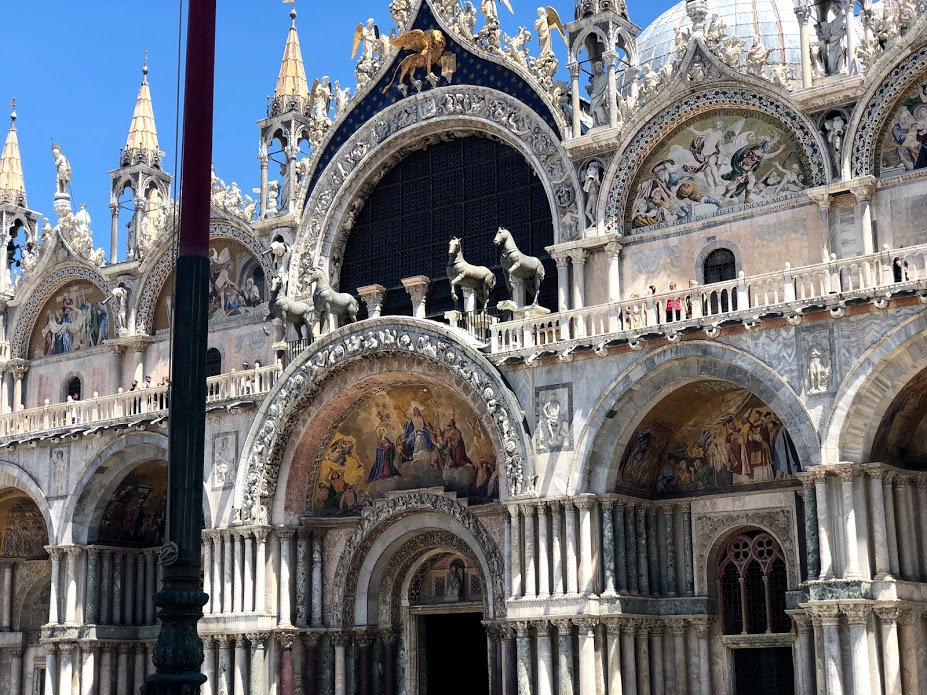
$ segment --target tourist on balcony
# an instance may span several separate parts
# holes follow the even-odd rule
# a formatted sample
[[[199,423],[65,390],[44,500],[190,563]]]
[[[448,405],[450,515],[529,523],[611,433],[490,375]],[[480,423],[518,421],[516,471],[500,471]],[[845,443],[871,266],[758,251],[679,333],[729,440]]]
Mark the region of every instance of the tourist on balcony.
[[[893,273],[895,282],[903,282],[909,280],[909,269],[908,262],[900,257],[895,257],[893,263]]]
[[[139,389],[138,382],[138,381],[133,379],[129,391],[135,391]]]
[[[666,321],[669,322],[678,321],[682,319],[682,304],[681,297],[677,296],[667,298],[666,307]],[[669,287],[669,291],[673,294],[676,290],[677,286],[675,282],[670,282]]]

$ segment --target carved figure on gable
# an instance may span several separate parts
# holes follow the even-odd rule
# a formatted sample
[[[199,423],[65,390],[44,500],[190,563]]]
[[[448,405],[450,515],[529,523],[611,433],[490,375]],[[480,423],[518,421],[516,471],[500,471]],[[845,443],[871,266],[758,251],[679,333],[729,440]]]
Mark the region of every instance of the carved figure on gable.
[[[811,349],[808,370],[808,374],[809,394],[821,394],[828,392],[830,381],[830,366],[825,364],[825,359],[821,350],[816,346]]]
[[[604,63],[600,60],[596,60],[593,66],[593,71],[590,82],[586,89],[589,95],[590,113],[594,127],[607,125],[609,121],[609,111],[611,107],[607,100],[608,88],[607,90],[608,80],[604,67]],[[649,66],[644,67],[649,71]]]
[[[551,31],[555,31],[559,33],[565,44],[569,49],[569,44],[566,37],[564,27],[558,14],[552,6],[545,7],[541,7],[537,9],[538,18],[535,22],[535,30],[537,31],[540,48],[540,57],[547,55],[553,55],[551,36]]]
[[[91,218],[85,203],[81,203],[79,212],[75,216],[76,221],[78,226],[82,231],[89,232],[90,230]]]
[[[407,78],[412,79],[416,70],[420,68],[425,68],[428,75],[432,74],[433,67],[439,63],[445,51],[447,41],[441,30],[432,30],[426,31],[415,29],[398,36],[392,44],[406,51],[414,51],[413,55],[408,56],[401,61],[394,71],[391,81],[383,90],[384,95],[398,81],[401,86]]]
[[[56,175],[57,187],[56,192],[59,194],[67,194],[67,189],[70,183],[71,175],[71,168],[68,159],[63,153],[59,145],[53,143],[52,149],[56,170]]]
[[[762,75],[764,69],[772,52],[772,49],[766,48],[763,43],[761,38],[758,34],[754,34],[751,46],[746,55],[746,66],[749,73],[758,76]]]
[[[110,296],[104,303],[110,299],[114,300],[114,321],[117,335],[123,335],[127,330],[127,302],[128,290],[121,285],[114,288]]]
[[[498,20],[498,13],[497,0],[482,0],[481,5],[481,12],[486,16],[487,22],[490,18]],[[513,15],[514,11],[509,0],[500,0]]]
[[[494,238],[494,245],[500,249],[500,257],[509,293],[514,293],[512,278],[516,278],[531,284],[526,288],[533,291],[532,305],[537,304],[540,291],[545,275],[545,271],[542,263],[538,258],[524,254],[518,249],[510,231],[500,226]]]
[[[365,27],[363,23],[359,23],[354,31],[352,52],[351,56],[352,60],[356,57],[358,47],[362,46],[361,52],[362,60],[373,60],[377,43],[380,38],[380,31],[373,18],[369,18]]]
[[[598,203],[602,172],[601,165],[597,160],[593,160],[586,166],[582,183],[583,190],[586,194],[586,204],[584,208],[584,214],[589,228],[594,229],[597,225],[597,215],[596,210]]]

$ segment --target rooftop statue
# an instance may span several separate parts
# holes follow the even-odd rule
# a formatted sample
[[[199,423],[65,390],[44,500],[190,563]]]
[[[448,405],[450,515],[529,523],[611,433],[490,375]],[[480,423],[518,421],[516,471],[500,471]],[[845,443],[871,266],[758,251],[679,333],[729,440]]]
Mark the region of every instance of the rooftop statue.
[[[393,42],[393,45],[407,51],[412,51],[416,53],[403,59],[396,68],[390,83],[382,90],[385,95],[397,80],[397,74],[399,84],[404,83],[407,77],[411,79],[418,68],[426,68],[427,74],[432,75],[432,69],[441,59],[444,54],[447,41],[440,29],[426,31],[415,29],[398,36]]]
[[[481,8],[481,12],[486,16],[487,20],[491,18],[498,20],[498,15],[497,0],[482,0]],[[514,11],[509,0],[500,0],[513,15]]]
[[[71,173],[71,168],[68,160],[62,151],[59,145],[53,143],[52,150],[56,168],[57,186],[57,194],[67,194],[67,189],[70,183]]]
[[[565,45],[569,47],[562,22],[554,7],[548,6],[547,8],[541,7],[537,9],[538,18],[535,23],[535,28],[537,32],[540,49],[540,57],[542,58],[547,55],[553,55],[551,36],[551,30],[558,32],[563,40]]]

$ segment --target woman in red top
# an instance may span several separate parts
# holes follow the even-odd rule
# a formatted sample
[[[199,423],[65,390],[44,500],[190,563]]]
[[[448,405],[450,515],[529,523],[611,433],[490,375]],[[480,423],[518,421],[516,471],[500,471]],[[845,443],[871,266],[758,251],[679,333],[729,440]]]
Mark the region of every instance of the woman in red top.
[[[678,321],[682,319],[682,302],[680,296],[670,297],[666,303],[666,318],[667,322]],[[669,287],[669,292],[676,292],[676,282],[670,282]]]

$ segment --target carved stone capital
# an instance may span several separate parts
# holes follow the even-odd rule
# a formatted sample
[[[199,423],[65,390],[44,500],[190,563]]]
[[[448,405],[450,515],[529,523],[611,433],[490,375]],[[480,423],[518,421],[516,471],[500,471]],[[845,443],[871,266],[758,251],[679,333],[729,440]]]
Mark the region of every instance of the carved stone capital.
[[[31,364],[25,360],[18,358],[14,358],[8,362],[8,366],[15,379],[21,380],[29,370]]]
[[[330,633],[331,639],[334,646],[339,647],[345,647],[350,641],[352,636],[349,631],[335,631]]]
[[[817,204],[820,210],[825,211],[829,211],[831,202],[831,197],[829,191],[824,187],[820,187],[816,188],[806,189],[805,192],[811,200]]]
[[[375,634],[366,626],[364,627],[357,627],[353,630],[359,647],[369,647],[374,638]]]
[[[918,490],[922,490],[927,489],[927,477],[921,476],[916,476],[915,479],[915,483]]]
[[[691,624],[695,629],[700,638],[708,635],[710,624],[709,618],[698,617],[691,620]]]
[[[838,606],[829,604],[827,605],[821,605],[810,607],[808,610],[811,614],[813,618],[819,620],[822,626],[835,626],[839,625],[840,619],[840,611]]]
[[[598,622],[598,618],[583,617],[572,620],[579,630],[584,631],[588,634],[592,634],[593,633]]]
[[[842,468],[835,471],[841,480],[842,483],[853,482],[857,475],[857,470],[854,468]]]
[[[292,527],[284,526],[278,526],[273,529],[275,534],[281,541],[290,539],[295,535],[296,529]]]
[[[311,630],[301,633],[304,645],[312,647],[316,646],[324,633],[323,631],[315,630]]]
[[[688,627],[687,621],[681,619],[675,620],[668,621],[668,626],[670,630],[673,635],[685,635],[687,631]]]
[[[546,620],[535,620],[530,622],[534,628],[536,632],[538,637],[549,636],[550,631],[552,627],[550,621]]]
[[[906,607],[899,610],[897,620],[898,624],[905,626],[913,626],[919,618],[919,614],[914,610],[909,607]]]
[[[584,249],[574,249],[569,251],[569,254],[573,267],[583,267],[588,256],[588,252]]]
[[[292,650],[296,637],[296,632],[277,632],[275,635],[276,641],[280,644],[282,649],[286,651],[288,650]]]
[[[400,636],[400,631],[393,628],[383,628],[379,630],[379,634],[384,644],[388,644],[392,645],[396,643]],[[493,631],[496,633],[497,637],[501,637],[501,632],[497,625],[493,624]]]
[[[619,58],[618,52],[608,50],[602,53],[602,59],[603,63],[606,68],[612,68],[616,66]]]
[[[536,504],[532,502],[520,506],[525,517],[533,517],[537,515],[538,510]]]
[[[553,619],[549,622],[558,630],[559,635],[572,634],[573,622],[568,619],[559,618],[557,619]]]
[[[623,245],[616,241],[612,241],[605,245],[605,251],[607,256],[609,260],[613,260],[618,259],[623,249]]]
[[[566,67],[572,80],[577,80],[579,76],[580,72],[580,64],[577,62],[569,62]]]
[[[858,203],[866,202],[870,201],[878,186],[878,180],[873,176],[865,176],[846,182],[847,187],[849,191],[856,199]]]
[[[375,284],[357,288],[358,295],[368,305],[368,314],[374,313],[374,309],[379,310],[385,297],[387,292],[386,288],[379,284]]]
[[[581,510],[589,510],[593,508],[596,502],[596,496],[591,494],[583,494],[574,497],[573,501],[577,508]]]
[[[256,527],[252,527],[251,529],[257,543],[261,544],[265,542],[270,531],[270,528],[265,526],[258,526]]]
[[[871,610],[869,604],[843,604],[842,610],[849,624],[866,624]]]
[[[872,610],[880,620],[884,627],[889,627],[898,621],[902,610],[896,606],[876,606]]]
[[[871,478],[879,480],[884,481],[886,475],[890,475],[890,473],[884,469],[880,467],[875,467],[866,469],[866,474]]]
[[[558,269],[566,269],[569,264],[569,257],[565,253],[561,252],[556,252],[549,255],[553,258]]]
[[[430,284],[430,278],[421,275],[404,278],[400,280],[406,290],[410,296],[414,305],[425,300]]]
[[[270,633],[266,632],[258,632],[254,633],[246,633],[247,638],[253,648],[261,649],[265,649],[265,643],[268,638]]]
[[[604,624],[605,624],[607,633],[610,635],[620,635],[622,619],[616,616],[608,616],[601,619]]]
[[[219,648],[225,649],[230,648],[234,640],[232,636],[228,634],[219,634],[215,635],[215,639],[218,644]]]
[[[234,634],[235,649],[243,649],[247,648],[248,644],[248,640],[244,634]]]

